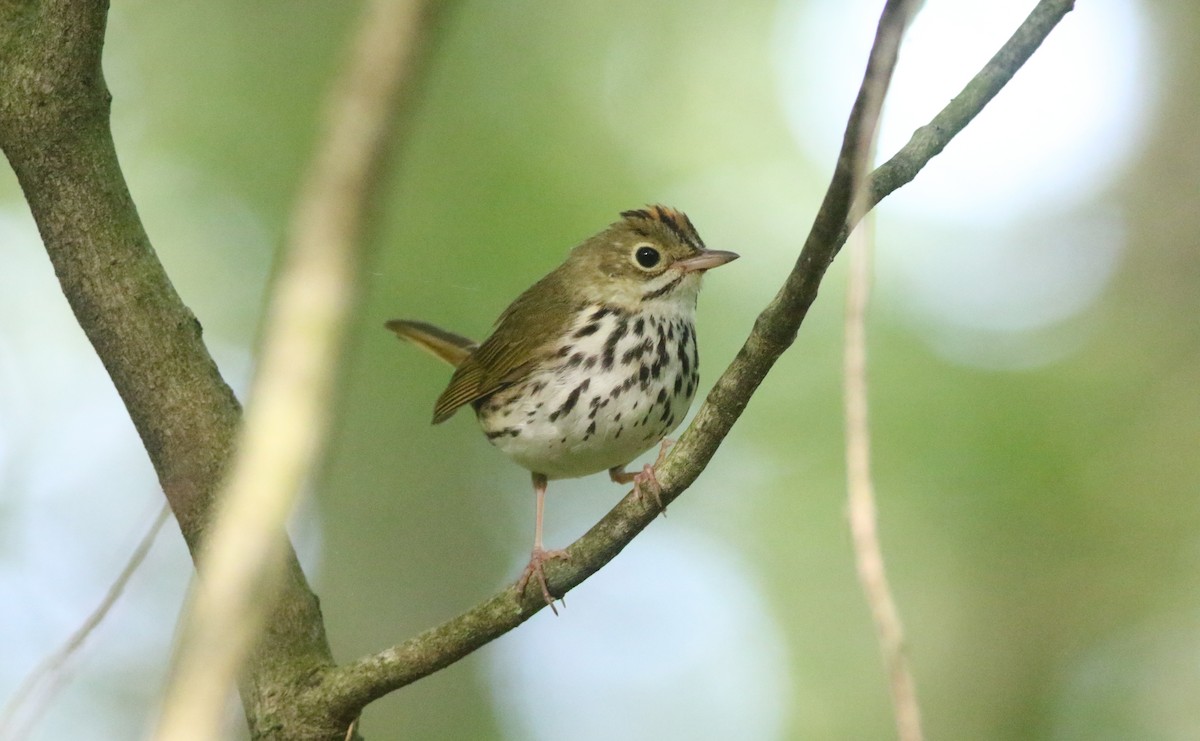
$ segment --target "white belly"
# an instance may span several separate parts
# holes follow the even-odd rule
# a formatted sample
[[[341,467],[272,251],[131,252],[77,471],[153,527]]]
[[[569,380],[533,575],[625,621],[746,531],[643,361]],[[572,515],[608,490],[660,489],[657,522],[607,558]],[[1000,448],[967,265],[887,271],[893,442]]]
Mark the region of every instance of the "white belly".
[[[600,326],[587,336],[568,335],[554,356],[554,361],[517,384],[497,392],[478,407],[477,414],[489,440],[520,466],[553,479],[583,476],[624,465],[658,443],[681,423],[694,397],[698,380],[696,341],[690,316],[670,315],[638,321],[620,312],[609,312],[592,323]]]

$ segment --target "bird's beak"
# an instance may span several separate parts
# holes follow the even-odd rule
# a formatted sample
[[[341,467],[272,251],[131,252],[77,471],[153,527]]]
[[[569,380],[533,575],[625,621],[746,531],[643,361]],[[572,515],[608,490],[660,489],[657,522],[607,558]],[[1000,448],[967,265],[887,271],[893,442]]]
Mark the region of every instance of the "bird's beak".
[[[730,251],[710,250],[704,250],[697,255],[680,261],[674,264],[684,273],[704,271],[721,266],[738,258],[738,254]]]

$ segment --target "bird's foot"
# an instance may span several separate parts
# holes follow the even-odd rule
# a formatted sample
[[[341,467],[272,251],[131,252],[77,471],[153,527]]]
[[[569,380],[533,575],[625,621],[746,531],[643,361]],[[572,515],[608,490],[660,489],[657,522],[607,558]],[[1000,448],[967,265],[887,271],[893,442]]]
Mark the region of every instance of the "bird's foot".
[[[654,464],[645,464],[640,472],[628,472],[615,468],[609,471],[611,481],[622,484],[634,483],[634,497],[645,502],[647,491],[665,517],[666,507],[661,498],[662,487],[656,476],[655,470],[664,460],[670,447],[674,444],[673,440],[663,438],[659,452]]]
[[[547,561],[553,559],[570,560],[569,554],[564,550],[547,550],[540,548],[536,548],[532,551],[530,560],[516,584],[518,593],[523,595],[531,578],[535,578],[546,603],[557,616],[558,612],[554,604],[554,598],[549,591],[544,571],[543,564]]]
[[[649,494],[661,512],[665,517],[666,507],[661,498],[662,487],[657,479],[654,468],[651,464],[646,464],[640,472],[633,474],[632,481],[634,485],[634,497],[644,502]]]

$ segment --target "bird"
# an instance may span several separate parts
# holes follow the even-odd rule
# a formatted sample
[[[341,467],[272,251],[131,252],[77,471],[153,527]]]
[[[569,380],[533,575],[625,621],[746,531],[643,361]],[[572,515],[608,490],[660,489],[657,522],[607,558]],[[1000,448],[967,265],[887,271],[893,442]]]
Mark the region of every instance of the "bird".
[[[613,483],[633,483],[638,497],[648,489],[657,499],[660,488],[653,472],[669,445],[667,436],[682,422],[696,394],[699,378],[695,315],[702,274],[739,258],[735,252],[707,249],[687,214],[661,204],[621,212],[620,219],[572,249],[563,262],[525,291],[500,314],[490,335],[480,343],[423,321],[396,319],[385,322],[386,329],[455,367],[448,385],[435,402],[432,423],[440,424],[469,404],[489,442],[531,474],[536,499],[534,543],[529,562],[517,583],[518,595],[535,579],[547,604],[557,613],[542,567],[547,560],[566,557],[566,551],[544,549],[542,535],[546,493],[549,480],[576,478],[607,470]],[[631,461],[662,442],[658,461],[635,472],[624,470]]]

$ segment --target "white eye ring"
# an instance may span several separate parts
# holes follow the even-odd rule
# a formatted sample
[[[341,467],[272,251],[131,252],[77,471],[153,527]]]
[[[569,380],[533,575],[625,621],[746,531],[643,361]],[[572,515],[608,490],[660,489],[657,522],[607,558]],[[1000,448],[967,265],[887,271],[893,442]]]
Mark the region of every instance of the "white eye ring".
[[[637,244],[631,254],[632,260],[637,267],[642,270],[651,270],[660,265],[662,258],[661,251],[652,245],[647,243]]]

